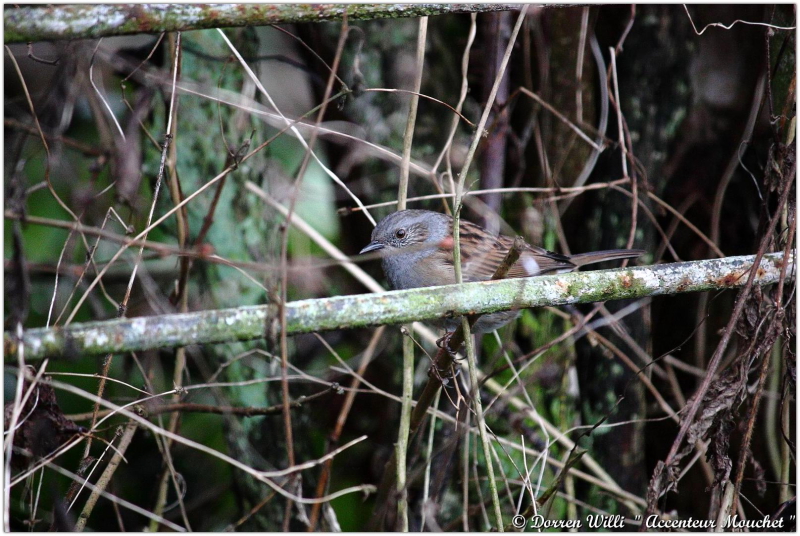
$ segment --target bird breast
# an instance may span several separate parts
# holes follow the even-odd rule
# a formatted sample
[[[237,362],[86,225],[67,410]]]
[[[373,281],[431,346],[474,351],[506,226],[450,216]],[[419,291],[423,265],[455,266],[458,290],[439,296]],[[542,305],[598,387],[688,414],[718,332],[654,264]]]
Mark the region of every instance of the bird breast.
[[[432,248],[411,252],[399,252],[395,250],[388,252],[382,259],[383,269],[392,288],[396,290],[421,287],[446,285],[455,283],[455,278],[452,266],[452,256],[449,263],[443,257],[443,251]]]

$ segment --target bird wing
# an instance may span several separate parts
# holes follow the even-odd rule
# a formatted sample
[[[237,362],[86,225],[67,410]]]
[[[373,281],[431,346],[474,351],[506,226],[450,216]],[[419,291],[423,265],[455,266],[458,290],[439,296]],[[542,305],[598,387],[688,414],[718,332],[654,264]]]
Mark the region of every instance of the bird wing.
[[[476,225],[462,220],[460,230],[462,245],[462,257],[463,277],[465,281],[478,281],[487,280],[491,278],[513,245],[513,239],[504,235],[492,236]],[[573,271],[577,266],[570,261],[568,257],[526,244],[518,260],[510,269],[506,278],[518,278],[527,277],[562,271]],[[465,243],[476,246],[471,248],[463,247]]]
[[[574,270],[578,267],[567,256],[546,250],[537,246],[525,245],[527,246],[522,252],[519,259],[509,272],[508,277],[512,278],[521,277],[527,277],[557,273],[569,272]],[[509,239],[509,243],[513,244],[513,241]]]
[[[514,239],[504,235],[494,236],[489,234],[482,228],[470,222],[462,220],[460,226],[462,273],[464,282],[483,281],[491,278],[513,245]],[[557,273],[571,272],[584,265],[616,259],[635,258],[645,252],[641,250],[611,250],[587,253],[569,256],[549,251],[543,248],[526,244],[516,262],[509,270],[505,278],[520,278]],[[439,262],[451,268],[453,264],[452,251],[452,235],[449,240],[441,243],[437,256]]]

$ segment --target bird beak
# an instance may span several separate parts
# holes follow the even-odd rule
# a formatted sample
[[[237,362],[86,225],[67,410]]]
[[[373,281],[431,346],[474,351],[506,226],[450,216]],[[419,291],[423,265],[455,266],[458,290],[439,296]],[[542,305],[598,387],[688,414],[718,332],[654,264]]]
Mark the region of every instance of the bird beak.
[[[386,246],[378,242],[373,241],[360,251],[359,254],[363,254],[382,249]]]

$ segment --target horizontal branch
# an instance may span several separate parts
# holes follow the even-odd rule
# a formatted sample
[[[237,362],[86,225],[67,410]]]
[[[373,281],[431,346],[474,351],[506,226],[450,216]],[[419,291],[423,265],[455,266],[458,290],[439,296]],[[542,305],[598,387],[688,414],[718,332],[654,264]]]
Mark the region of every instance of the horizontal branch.
[[[4,8],[4,40],[6,44],[20,42],[67,39],[81,39],[144,33],[155,33],[216,28],[329,21],[341,21],[344,15],[350,20],[432,16],[453,13],[487,12],[518,9],[518,5],[508,4],[169,4],[107,4],[85,5],[53,5],[38,7]]]
[[[195,413],[202,413],[240,416],[245,417],[268,416],[281,416],[284,409],[283,404],[279,404],[267,407],[239,406],[220,406],[207,404],[189,403],[165,403],[136,406],[134,408],[138,414],[146,417],[174,412]],[[343,394],[344,391],[339,384],[334,382],[329,388],[307,396],[300,396],[289,403],[289,409],[297,409],[332,394]],[[79,421],[92,419],[96,415],[99,419],[117,411],[113,409],[108,409],[95,412],[94,411],[78,414],[65,415],[70,421]]]
[[[353,295],[291,302],[286,305],[286,328],[289,335],[313,332],[430,320],[447,316],[481,314],[513,309],[637,298],[658,295],[717,290],[744,286],[755,256],[740,256],[710,260],[472,283],[371,294]],[[265,305],[187,313],[83,323],[63,328],[38,328],[24,331],[25,359],[39,359],[45,357],[74,357],[198,344],[231,342],[262,338],[268,328],[271,336],[280,331],[276,305]],[[756,276],[759,286],[778,282],[783,261],[783,253],[764,255]],[[17,352],[17,338],[9,332],[4,332],[4,349],[7,356]],[[794,260],[792,256],[787,272],[789,278],[794,278]]]

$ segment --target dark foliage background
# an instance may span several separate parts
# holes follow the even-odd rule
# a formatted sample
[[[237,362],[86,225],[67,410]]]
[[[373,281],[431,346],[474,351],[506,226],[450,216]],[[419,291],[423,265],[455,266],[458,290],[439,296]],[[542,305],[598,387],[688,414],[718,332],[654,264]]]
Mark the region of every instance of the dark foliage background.
[[[170,101],[177,35],[124,37],[8,46],[5,63],[5,330],[113,318],[122,310],[129,317],[277,302],[281,295],[281,244],[287,232],[287,300],[362,293],[367,290],[307,234],[285,223],[275,204],[289,207],[345,254],[355,255],[369,240],[372,227],[349,195],[313,159],[298,183],[306,151],[286,132],[151,231],[147,239],[170,247],[128,248],[78,309],[75,303],[121,243],[69,231],[63,221],[123,235],[145,229],[152,204],[157,219],[225,169],[237,151],[254,149],[284,128],[267,101],[214,29],[181,34],[180,83],[164,180],[157,200],[154,195]],[[471,190],[495,190],[468,198],[463,217],[562,253],[626,247],[646,249],[641,265],[755,253],[763,236],[774,238],[768,251],[779,251],[794,238],[796,32],[743,23],[700,31],[706,24],[748,21],[793,28],[796,14],[792,5],[680,6],[530,7],[467,183]],[[575,519],[602,512],[629,516],[644,511],[655,468],[667,455],[728,323],[738,293],[726,292],[523,312],[520,321],[479,342],[480,363],[484,373],[520,356],[518,381],[508,369],[495,375],[503,391],[487,412],[487,423],[497,437],[550,453],[545,465],[505,443],[497,451],[504,516],[529,508],[519,471],[526,463],[534,486],[557,489],[549,517]],[[360,485],[378,485],[397,439],[401,381],[401,335],[391,326],[376,337],[374,328],[295,337],[287,342],[290,399],[321,394],[291,411],[291,439],[282,414],[248,417],[207,408],[266,408],[282,404],[280,340],[224,344],[94,358],[79,355],[47,364],[45,377],[97,394],[104,374],[103,398],[122,405],[182,385],[190,390],[140,402],[137,411],[155,424],[265,472],[312,460],[364,434],[367,439],[335,456],[335,460],[274,481],[305,499]],[[346,92],[328,104],[314,152],[365,205],[395,201],[410,94],[370,90],[413,88],[418,21],[414,18],[351,22],[344,46],[338,50],[341,22],[224,30],[286,117],[314,125],[338,51],[341,56],[333,93]],[[787,280],[782,296],[773,288],[753,291],[697,420],[697,446],[709,451],[677,459],[677,488],[654,501],[659,510],[679,518],[712,519],[745,457],[738,512],[749,519],[785,512],[795,495],[795,286]],[[132,440],[106,491],[192,530],[362,530],[368,527],[395,529],[395,496],[383,505],[359,493],[346,494],[319,508],[289,502],[259,480],[216,457],[132,426]],[[410,529],[488,530],[492,520],[483,454],[464,409],[442,395],[438,408],[453,419],[436,421],[429,455],[429,421],[409,446]],[[453,111],[425,97],[420,100],[411,159],[425,172],[412,170],[408,198],[450,191],[474,132],[461,120],[445,159],[432,171],[448,140]],[[8,504],[11,530],[72,529],[90,493],[84,489],[71,507],[70,479],[49,468],[14,484]],[[421,93],[455,107],[462,85],[461,61],[471,28],[471,15],[444,15],[430,18]],[[477,14],[462,114],[476,123],[494,82],[517,12]],[[56,402],[22,409],[49,424],[25,429],[27,449],[40,457],[72,436],[74,424],[91,427],[93,402],[45,383],[40,398]],[[89,481],[96,482],[114,451],[105,447],[128,422],[115,416],[94,429],[88,453],[83,442],[51,463],[85,475],[103,455]],[[559,481],[555,460],[566,461],[570,450],[541,428],[537,413],[586,450],[626,497],[575,474]],[[85,525],[92,530],[157,530],[160,524],[101,497]],[[371,357],[351,406],[328,385],[350,386],[365,352]],[[17,356],[5,356],[5,403],[14,403]],[[534,93],[604,148],[596,152],[568,124],[521,89]],[[447,211],[446,199],[410,200],[411,207]],[[417,349],[416,389],[424,383],[430,361]],[[22,475],[31,459],[16,453],[11,478]],[[378,262],[365,262],[365,272],[383,282]],[[205,411],[168,411],[178,404],[202,404]],[[270,194],[273,205],[254,195],[248,181]],[[396,209],[389,205],[370,209],[376,220]],[[484,408],[499,394],[484,386]],[[619,103],[611,69],[614,49]],[[434,345],[419,336],[419,343],[431,355]],[[766,224],[775,213],[778,223],[773,233]],[[791,187],[786,206],[778,200]]]

